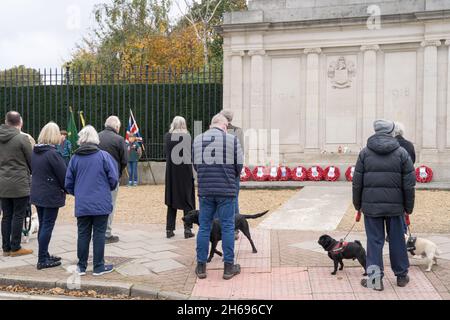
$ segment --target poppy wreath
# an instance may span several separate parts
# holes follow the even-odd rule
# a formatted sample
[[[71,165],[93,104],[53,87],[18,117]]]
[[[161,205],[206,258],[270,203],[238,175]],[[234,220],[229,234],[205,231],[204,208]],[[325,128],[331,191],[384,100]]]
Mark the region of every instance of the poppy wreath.
[[[289,167],[284,166],[280,166],[278,169],[278,171],[280,176],[279,181],[287,181],[291,179],[291,171]]]
[[[313,166],[307,170],[307,174],[308,180],[313,181],[319,181],[323,180],[324,176],[323,175],[323,169],[319,166]]]
[[[426,166],[421,166],[416,169],[416,181],[420,183],[427,183],[431,182],[433,177],[433,173],[432,169]]]
[[[355,168],[355,166],[351,166],[346,170],[345,174],[346,178],[346,180],[351,182],[353,179]]]
[[[307,172],[306,168],[302,167],[303,166],[299,166],[294,169],[291,170],[291,180],[298,181],[303,181],[307,180],[308,176],[307,177]]]
[[[267,181],[269,178],[269,169],[263,166],[256,166],[253,170],[252,174],[253,176],[253,180],[258,181]]]
[[[242,172],[241,170],[240,181],[242,181],[243,182],[251,180],[252,176],[252,174],[251,170],[247,167],[243,167]]]
[[[269,168],[271,169],[270,170],[268,180],[271,181],[276,181],[280,180],[281,176],[281,172],[277,166],[273,166]]]
[[[326,181],[330,181],[332,182],[337,181],[340,177],[340,170],[338,167],[332,166],[330,166],[325,169],[323,174]]]

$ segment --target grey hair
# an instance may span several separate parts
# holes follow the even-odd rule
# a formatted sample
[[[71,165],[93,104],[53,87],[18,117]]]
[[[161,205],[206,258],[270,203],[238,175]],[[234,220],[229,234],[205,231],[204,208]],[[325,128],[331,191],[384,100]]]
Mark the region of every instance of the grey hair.
[[[172,133],[186,133],[188,132],[185,118],[184,118],[180,116],[176,116],[173,120],[170,127],[169,132]]]
[[[219,113],[221,114],[231,123],[233,121],[234,113],[232,111],[228,110],[223,110]]]
[[[105,122],[105,127],[108,127],[113,129],[117,132],[119,131],[121,126],[121,122],[119,118],[116,116],[109,116]]]
[[[223,125],[227,126],[228,125],[228,121],[226,117],[223,115],[219,113],[220,114],[215,115],[212,119],[211,123],[211,127],[220,127],[218,126]]]
[[[79,138],[77,143],[79,144],[77,145],[92,144],[99,145],[100,143],[99,136],[95,128],[90,125],[88,125],[82,129],[78,134]]]
[[[398,122],[395,122],[394,134],[395,138],[397,136],[403,136],[405,132],[405,127],[402,123]]]

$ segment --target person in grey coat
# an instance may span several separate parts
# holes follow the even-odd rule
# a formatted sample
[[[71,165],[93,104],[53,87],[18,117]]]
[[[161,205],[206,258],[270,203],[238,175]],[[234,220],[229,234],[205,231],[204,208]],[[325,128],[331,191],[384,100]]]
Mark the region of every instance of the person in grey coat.
[[[383,248],[385,241],[385,228],[389,237],[389,243],[391,266],[394,273],[397,278],[397,286],[405,287],[409,281],[408,273],[409,263],[404,235],[404,214],[412,214],[414,208],[415,190],[415,171],[411,158],[406,150],[400,146],[399,142],[394,136],[394,130],[395,126],[393,121],[377,120],[374,124],[375,134],[368,139],[367,146],[360,153],[356,165],[353,180],[353,203],[356,210],[363,213],[367,239],[367,271],[370,281],[362,278],[361,285],[380,291],[384,289],[382,280],[384,275],[383,256]]]
[[[31,163],[32,147],[28,136],[20,132],[23,124],[22,117],[18,112],[11,111],[6,114],[5,124],[0,126],[0,199],[3,213],[1,225],[3,256],[18,256],[31,254],[33,251],[21,247],[21,239],[23,227],[23,223],[30,200],[31,170]]]
[[[99,149],[108,152],[116,162],[119,175],[119,180],[122,175],[123,171],[126,167],[128,163],[128,154],[126,144],[124,138],[118,134],[120,132],[121,122],[117,116],[109,116],[105,122],[105,129],[98,134],[100,139]],[[116,188],[111,193],[112,196],[113,210],[109,217],[106,232],[106,244],[115,243],[119,241],[119,237],[112,234],[112,224],[116,207],[116,202],[119,189],[119,183]]]

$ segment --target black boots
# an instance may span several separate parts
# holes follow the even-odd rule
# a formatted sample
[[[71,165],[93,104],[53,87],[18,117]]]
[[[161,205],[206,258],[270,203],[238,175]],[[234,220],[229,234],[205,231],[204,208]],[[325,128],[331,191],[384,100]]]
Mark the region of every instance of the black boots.
[[[224,268],[223,279],[228,280],[232,279],[234,276],[240,274],[241,269],[239,264],[228,263],[224,263]],[[204,263],[197,263],[197,265],[195,269],[195,273],[199,279],[204,279],[207,277],[206,268],[206,264]]]
[[[206,270],[206,264],[204,263],[198,263],[196,268],[195,271],[196,274],[199,279],[205,279],[207,277]]]
[[[191,228],[185,227],[184,231],[184,235],[185,239],[189,239],[190,238],[195,237],[195,235],[191,230]],[[171,238],[175,236],[174,230],[167,230],[166,233],[167,238]]]
[[[397,279],[397,286],[401,287],[405,287],[409,282],[409,280],[410,280],[408,275],[404,276],[398,276]]]
[[[173,230],[167,230],[166,233],[167,238],[171,238],[175,236],[175,235]]]
[[[185,226],[184,229],[184,235],[185,239],[189,239],[190,238],[195,237],[195,234],[193,233],[191,229],[193,227]]]
[[[228,280],[232,279],[234,276],[240,274],[241,269],[239,264],[227,263],[225,263],[224,266],[224,270],[223,279]]]

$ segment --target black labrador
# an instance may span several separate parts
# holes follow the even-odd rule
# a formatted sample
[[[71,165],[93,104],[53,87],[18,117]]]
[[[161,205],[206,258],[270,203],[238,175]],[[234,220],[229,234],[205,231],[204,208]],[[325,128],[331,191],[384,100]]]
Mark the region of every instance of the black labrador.
[[[364,269],[365,271],[363,275],[366,276],[366,252],[360,241],[356,240],[353,242],[341,242],[334,239],[328,235],[323,235],[319,238],[318,242],[324,249],[324,250],[328,252],[328,256],[333,260],[334,264],[334,271],[330,274],[334,275],[337,273],[338,263],[340,266],[339,270],[343,270],[344,265],[342,260],[347,259],[358,260],[358,261]]]
[[[249,241],[252,247],[252,252],[257,254],[257,250],[251,237],[249,225],[247,219],[256,219],[261,217],[268,213],[268,210],[254,215],[245,215],[237,214],[235,217],[235,230],[240,230],[246,237]],[[209,257],[207,261],[210,262],[215,254],[222,256],[222,253],[216,249],[218,244],[218,242],[222,240],[222,235],[220,223],[218,219],[214,219],[213,222],[210,236],[211,248]],[[190,224],[196,223],[195,224],[199,225],[199,210],[193,210],[186,215],[182,219],[185,223]]]

